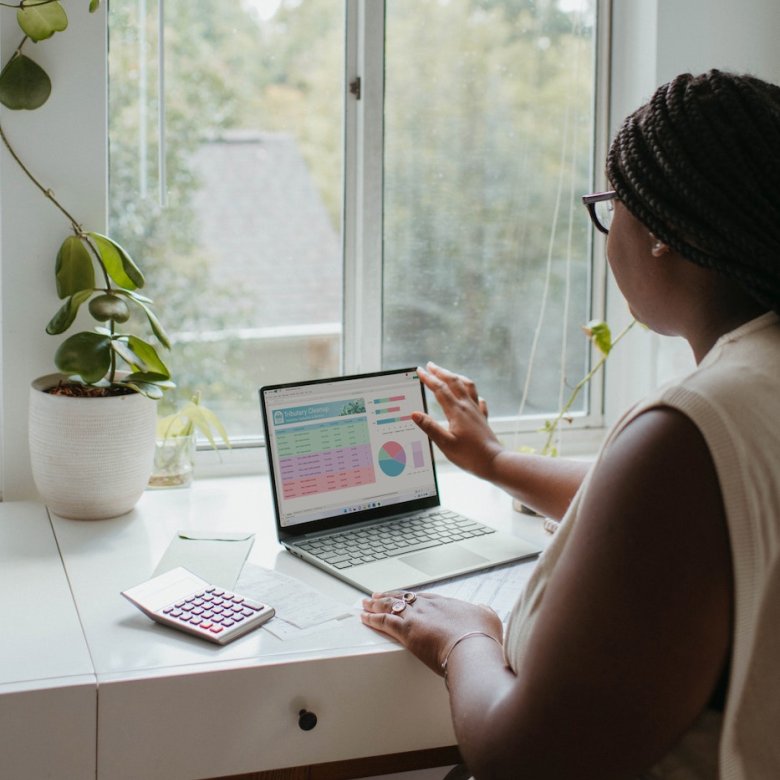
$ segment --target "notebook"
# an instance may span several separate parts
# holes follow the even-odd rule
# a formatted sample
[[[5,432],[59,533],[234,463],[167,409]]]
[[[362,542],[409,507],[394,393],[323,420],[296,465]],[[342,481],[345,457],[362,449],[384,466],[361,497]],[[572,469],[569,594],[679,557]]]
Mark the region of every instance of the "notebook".
[[[540,547],[472,520],[441,506],[431,442],[410,418],[414,410],[427,410],[424,388],[415,368],[267,386],[259,390],[279,541],[292,553],[367,593],[409,588],[539,554]]]

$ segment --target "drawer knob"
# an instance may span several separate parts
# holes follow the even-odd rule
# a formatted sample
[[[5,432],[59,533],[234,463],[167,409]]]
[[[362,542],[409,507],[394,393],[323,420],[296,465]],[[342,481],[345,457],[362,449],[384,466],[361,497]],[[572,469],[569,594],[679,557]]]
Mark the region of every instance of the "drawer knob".
[[[317,718],[316,714],[305,709],[301,709],[299,712],[298,724],[300,728],[305,731],[313,730],[317,723]]]

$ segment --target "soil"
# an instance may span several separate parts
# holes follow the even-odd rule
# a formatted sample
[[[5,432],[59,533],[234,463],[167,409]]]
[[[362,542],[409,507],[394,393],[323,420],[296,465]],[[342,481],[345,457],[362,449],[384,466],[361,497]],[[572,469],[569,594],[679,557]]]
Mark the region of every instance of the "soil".
[[[91,398],[94,397],[111,397],[131,394],[135,392],[133,389],[120,385],[113,385],[106,387],[98,387],[72,382],[61,382],[45,391],[50,394],[63,396]]]

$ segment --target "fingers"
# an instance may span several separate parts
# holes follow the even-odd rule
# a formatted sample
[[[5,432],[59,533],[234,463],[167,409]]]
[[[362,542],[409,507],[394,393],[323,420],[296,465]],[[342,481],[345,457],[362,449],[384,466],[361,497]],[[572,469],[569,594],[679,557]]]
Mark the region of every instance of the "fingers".
[[[402,620],[399,616],[392,613],[382,612],[369,612],[364,610],[360,616],[361,622],[369,627],[395,638],[400,637],[400,632]]]
[[[404,611],[406,605],[414,604],[418,599],[418,595],[412,591],[404,591],[400,592],[375,593],[369,598],[365,598],[362,602],[363,609],[370,612],[383,613],[392,613],[399,614]]]
[[[441,389],[445,387],[449,389],[455,397],[468,397],[478,404],[478,396],[475,383],[467,377],[457,374],[439,366],[429,360],[423,372],[429,378],[433,377],[432,381],[428,385],[434,392],[437,388]]]
[[[431,362],[427,362],[426,369],[418,368],[418,373],[425,386],[434,393],[437,400],[448,417],[451,410],[462,400],[467,400],[477,405],[483,414],[487,417],[487,407],[483,399],[479,398],[475,383],[467,377],[459,375],[438,366]]]
[[[448,442],[454,442],[455,438],[448,430],[438,423],[431,417],[424,413],[416,411],[412,413],[412,419],[424,433],[440,446]]]
[[[363,612],[361,614],[361,621],[368,626],[397,639],[401,636],[403,625],[402,615],[409,601],[409,597],[405,598],[404,592],[396,594],[374,594],[362,601]]]

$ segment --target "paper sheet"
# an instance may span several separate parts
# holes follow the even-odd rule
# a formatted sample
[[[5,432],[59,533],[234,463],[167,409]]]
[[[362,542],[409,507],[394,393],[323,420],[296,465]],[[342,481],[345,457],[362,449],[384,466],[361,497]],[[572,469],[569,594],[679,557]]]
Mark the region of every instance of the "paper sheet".
[[[357,614],[357,610],[348,607],[326,596],[295,579],[274,571],[252,564],[246,564],[235,586],[235,590],[241,594],[269,604],[275,608],[276,616],[263,627],[281,640],[329,628],[337,621]]]
[[[486,604],[495,610],[505,625],[512,609],[535,567],[535,560],[495,567],[485,571],[459,577],[414,589],[419,591],[431,592],[477,604]]]

